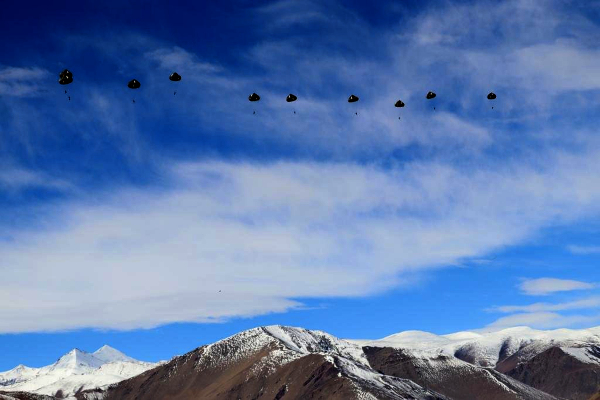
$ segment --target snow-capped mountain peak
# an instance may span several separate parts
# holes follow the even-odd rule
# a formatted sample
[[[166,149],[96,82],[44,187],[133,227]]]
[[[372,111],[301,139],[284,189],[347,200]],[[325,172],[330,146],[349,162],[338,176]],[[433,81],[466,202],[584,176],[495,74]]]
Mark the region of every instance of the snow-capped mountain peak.
[[[21,364],[9,371],[0,373],[0,391],[25,391],[48,395],[54,395],[58,390],[62,390],[65,395],[74,394],[77,390],[101,388],[139,374],[159,364],[155,364],[138,361],[109,346],[105,345],[93,353],[89,353],[76,348],[70,351],[58,359],[54,364],[40,368],[30,368]]]
[[[91,354],[80,350],[76,348],[61,357],[56,363],[51,366],[51,370],[56,370],[60,369],[65,370],[69,370],[74,374],[83,372],[90,369],[96,369],[103,365],[105,362]]]
[[[107,345],[104,345],[93,353],[92,354],[95,358],[99,359],[107,363],[119,361],[133,362],[138,361],[127,356],[123,353]]]

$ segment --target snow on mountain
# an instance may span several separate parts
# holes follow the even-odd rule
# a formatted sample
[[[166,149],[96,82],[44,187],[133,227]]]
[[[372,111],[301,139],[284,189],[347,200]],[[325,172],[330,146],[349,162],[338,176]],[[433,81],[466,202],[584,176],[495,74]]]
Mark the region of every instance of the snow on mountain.
[[[9,385],[14,384],[25,381],[32,378],[36,376],[40,368],[30,368],[20,364],[20,365],[11,370],[5,372],[0,374],[0,388]]]
[[[253,369],[256,373],[263,371],[271,372],[284,365],[310,354],[323,354],[329,362],[339,368],[340,373],[351,377],[358,385],[355,391],[369,398],[368,392],[363,392],[363,388],[368,388],[389,395],[385,398],[400,398],[397,393],[414,394],[416,395],[424,391],[421,387],[408,380],[386,376],[375,371],[371,368],[361,347],[357,344],[342,340],[322,331],[276,325],[252,329],[237,334],[207,346],[204,351],[203,358],[206,365],[223,367],[234,363],[269,346],[276,348],[256,363]],[[223,346],[229,351],[223,351]]]
[[[600,327],[578,330],[567,329],[547,330],[537,330],[527,327],[515,327],[492,332],[460,332],[444,335],[436,335],[431,333],[419,331],[406,331],[377,340],[349,340],[362,346],[399,348],[409,350],[417,354],[432,356],[436,354],[451,355],[474,364],[487,367],[494,366],[501,360],[514,354],[520,352],[523,358],[531,357],[553,346],[559,346],[568,353],[585,362],[600,364],[600,354],[596,354],[595,346],[600,346]]]
[[[0,390],[7,392],[20,391],[49,395],[54,395],[59,389],[66,395],[73,395],[79,390],[102,388],[139,374],[159,364],[142,362],[129,357],[115,349],[108,346],[104,346],[93,353],[88,353],[75,348],[58,359],[54,364],[40,368],[31,368],[21,365],[9,371],[0,373]]]
[[[103,365],[106,362],[97,358],[92,354],[84,352],[78,349],[74,349],[63,356],[54,364],[47,371],[64,371],[70,374],[82,374],[89,373]]]
[[[310,354],[321,354],[326,355],[329,362],[339,368],[341,372],[351,377],[362,386],[375,389],[394,397],[394,390],[389,390],[389,386],[403,393],[418,393],[422,388],[410,381],[383,375],[372,369],[361,347],[355,344],[337,338],[327,333],[321,331],[279,326],[268,326],[263,328],[264,332],[276,339],[288,349],[297,354],[291,359]],[[361,391],[359,386],[356,391]]]
[[[96,358],[102,360],[106,363],[110,363],[119,361],[130,362],[136,362],[137,360],[127,356],[121,352],[107,345],[103,345],[100,349],[91,354]]]

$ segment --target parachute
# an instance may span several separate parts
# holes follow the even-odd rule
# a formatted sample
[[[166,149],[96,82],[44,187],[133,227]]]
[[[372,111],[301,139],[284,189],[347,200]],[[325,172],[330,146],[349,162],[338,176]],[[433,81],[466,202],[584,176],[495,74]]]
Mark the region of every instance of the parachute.
[[[67,69],[66,69],[60,73],[59,76],[59,84],[63,85],[67,85],[73,82],[73,74]]]
[[[133,79],[128,83],[128,87],[131,89],[139,89],[141,85],[140,82],[135,79]],[[132,102],[135,103],[135,99],[132,99]]]
[[[128,83],[128,87],[131,89],[136,89],[140,88],[141,85],[140,82],[135,79],[133,79]]]
[[[435,98],[436,96],[435,92],[429,91],[426,96],[427,99],[430,100]],[[435,107],[434,105],[434,109],[435,111]]]
[[[487,99],[490,100],[495,100],[497,96],[496,95],[495,93],[491,92],[487,95]],[[492,105],[492,109],[494,108]]]
[[[260,96],[258,94],[254,93],[253,93],[247,97],[250,102],[258,102],[260,100]],[[255,111],[254,109],[253,114],[256,114],[256,110]]]
[[[286,98],[286,102],[291,103],[296,101],[297,100],[297,96],[293,94],[290,93]],[[295,115],[296,113],[295,108],[293,112]]]
[[[73,76],[71,72],[67,69],[64,69],[59,75],[59,81],[58,81],[60,85],[67,85],[73,82]],[[70,96],[68,96],[68,100],[70,101],[71,100]],[[65,95],[67,95],[67,90],[65,90]]]
[[[176,72],[172,72],[174,73],[170,74],[169,79],[170,81],[177,82],[181,81],[181,76]],[[174,91],[174,95],[176,95],[176,91]]]
[[[406,105],[405,104],[402,100],[398,100],[395,104],[395,107],[398,108],[402,108]],[[398,118],[399,119],[401,119],[400,115]]]

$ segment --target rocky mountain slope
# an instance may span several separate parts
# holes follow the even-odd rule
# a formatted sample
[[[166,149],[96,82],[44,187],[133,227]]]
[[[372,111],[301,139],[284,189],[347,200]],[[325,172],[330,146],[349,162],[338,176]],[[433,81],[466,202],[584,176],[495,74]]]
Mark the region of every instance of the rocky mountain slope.
[[[305,399],[314,398],[347,400],[354,399],[366,400],[383,399],[445,399],[445,397],[423,388],[411,381],[378,373],[371,368],[360,346],[336,338],[323,332],[277,326],[270,326],[246,331],[211,345],[201,347],[162,366],[110,387],[103,400],[156,399],[283,399]]]

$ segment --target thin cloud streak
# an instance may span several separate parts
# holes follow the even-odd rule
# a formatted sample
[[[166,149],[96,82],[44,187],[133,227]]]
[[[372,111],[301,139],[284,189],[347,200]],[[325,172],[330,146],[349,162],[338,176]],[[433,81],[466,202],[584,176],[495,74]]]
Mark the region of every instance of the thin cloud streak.
[[[540,278],[538,279],[534,279],[524,280],[519,286],[520,290],[526,295],[541,296],[559,292],[594,289],[595,285],[594,284],[580,281],[551,278]]]
[[[488,309],[488,311],[493,312],[509,313],[518,312],[527,312],[531,313],[536,312],[562,311],[569,310],[587,309],[600,308],[600,297],[596,296],[591,297],[578,300],[554,304],[550,303],[538,303],[522,306],[499,306]]]
[[[500,318],[486,327],[492,329],[499,329],[517,326],[526,326],[541,329],[547,329],[569,327],[580,326],[597,326],[600,322],[600,315],[594,315],[590,316],[584,315],[569,315],[567,316],[556,313],[546,312],[535,312],[531,313],[516,314],[509,316]]]
[[[567,245],[567,250],[573,254],[578,255],[600,254],[600,246],[587,246],[573,245],[569,245],[568,247]]]

